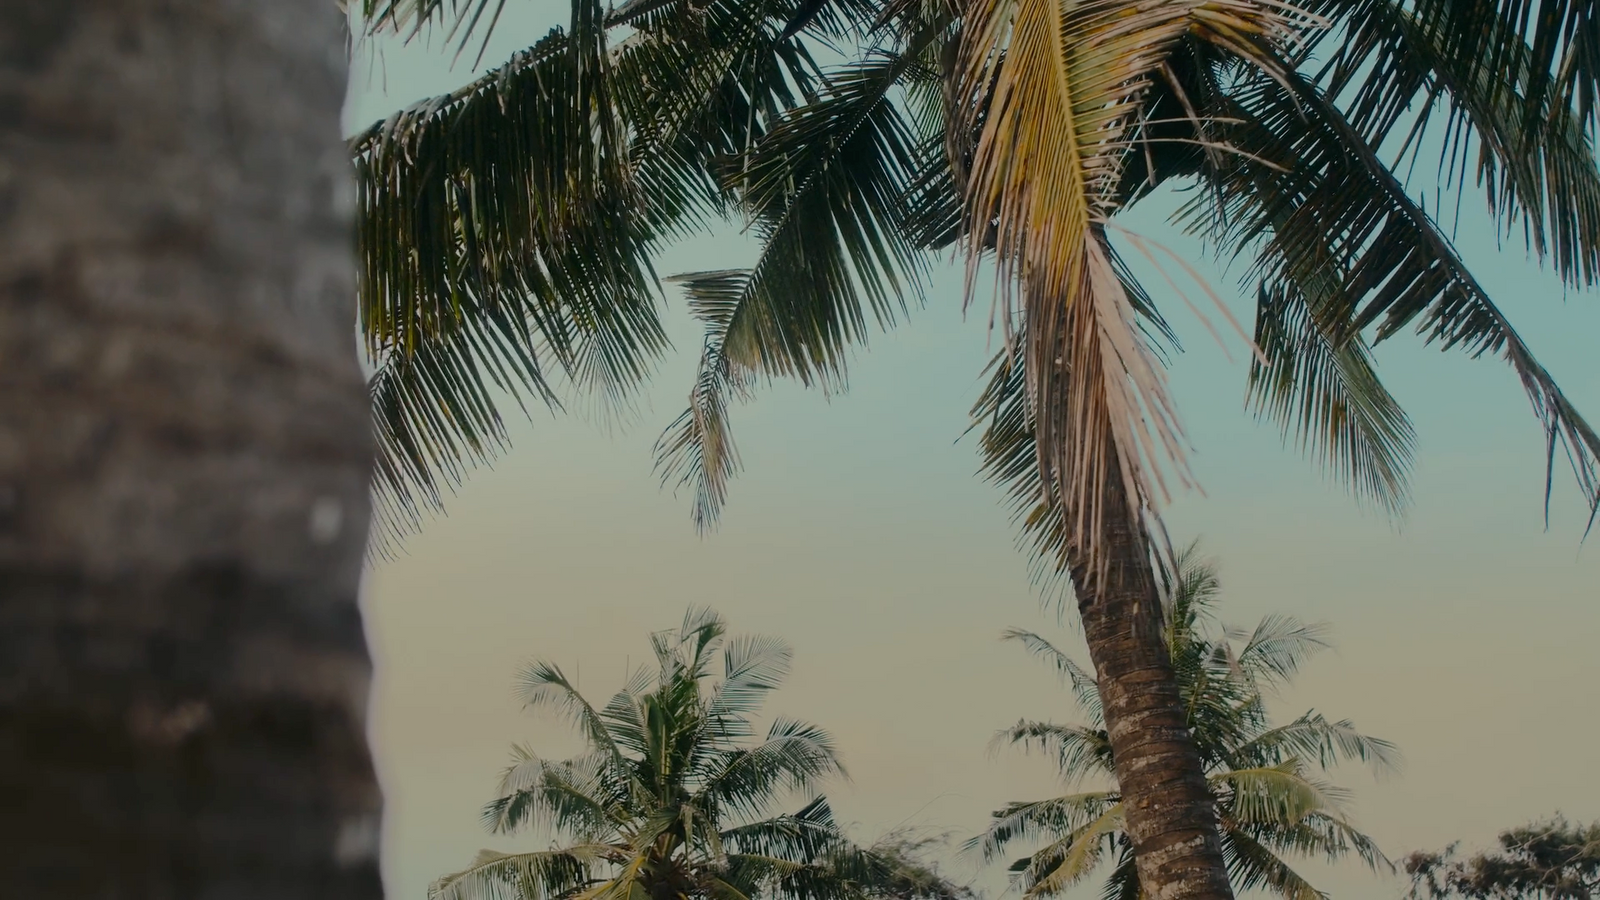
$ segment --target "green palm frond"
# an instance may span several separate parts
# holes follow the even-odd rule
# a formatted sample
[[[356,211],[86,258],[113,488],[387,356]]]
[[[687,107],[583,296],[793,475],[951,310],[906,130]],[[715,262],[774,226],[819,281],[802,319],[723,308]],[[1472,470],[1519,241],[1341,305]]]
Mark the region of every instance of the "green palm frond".
[[[1336,814],[1348,799],[1348,791],[1306,777],[1299,762],[1291,760],[1277,765],[1235,769],[1213,774],[1209,779],[1214,791],[1225,794],[1224,804],[1228,818],[1235,822],[1247,825],[1265,823],[1294,825],[1315,813],[1331,812]]]
[[[984,862],[991,862],[1006,853],[1009,846],[1018,841],[1029,842],[1046,839],[1054,843],[1066,836],[1078,833],[1103,818],[1106,813],[1121,801],[1117,794],[1104,791],[1079,793],[1045,800],[1013,803],[993,813],[989,826],[984,833],[967,842],[965,850],[977,853]]]
[[[1021,643],[1028,652],[1055,668],[1063,681],[1067,683],[1079,707],[1097,724],[1101,721],[1100,701],[1097,684],[1093,675],[1047,639],[1034,632],[1013,628],[1003,632],[1002,639]]]
[[[1056,896],[1088,876],[1098,864],[1104,852],[1115,844],[1115,834],[1125,825],[1121,802],[1109,807],[1098,817],[1032,856],[1027,867],[1020,874],[1025,887],[1024,898]]]
[[[380,506],[399,515],[382,523],[399,537],[475,464],[489,460],[504,441],[496,404],[500,394],[551,404],[557,378],[621,398],[664,347],[637,188],[629,172],[626,126],[616,113],[609,51],[594,0],[575,0],[570,30],[557,29],[498,70],[449,95],[397,113],[356,136],[350,143],[358,175],[359,324],[379,375],[373,386],[383,458],[379,467]]]
[[[807,723],[780,718],[773,722],[764,741],[755,747],[728,754],[715,769],[705,775],[702,792],[709,802],[738,815],[756,815],[786,794],[809,790],[823,779],[845,774],[832,738],[825,730]]]
[[[707,715],[713,719],[746,714],[756,711],[769,693],[781,686],[789,674],[792,657],[792,649],[780,639],[763,636],[744,636],[730,642],[724,652],[722,680],[713,693],[707,708]]]
[[[335,0],[343,11],[355,10],[370,33],[386,31],[398,34],[407,40],[413,39],[431,27],[441,25],[445,27],[445,43],[458,42],[457,57],[464,51],[474,33],[481,33],[485,46],[509,0]],[[481,62],[482,48],[482,44],[474,66]]]
[[[1593,56],[1600,36],[1600,14],[1584,2],[1540,2],[1537,16],[1530,0],[1364,0],[1346,15],[1347,31],[1322,71],[1332,94],[1350,92],[1350,122],[1373,143],[1408,127],[1405,145],[1414,160],[1422,151],[1424,136],[1436,131],[1443,136],[1439,169],[1444,180],[1462,179],[1471,166],[1504,230],[1520,226],[1531,251],[1550,262],[1569,284],[1593,285],[1600,276],[1600,172],[1594,157],[1595,91],[1600,64]],[[1433,127],[1436,116],[1443,116],[1443,126]]]
[[[1110,738],[1098,721],[1091,727],[1022,720],[997,734],[993,743],[1020,746],[1027,752],[1035,748],[1055,758],[1063,777],[1071,785],[1091,776],[1114,777]]]
[[[1252,250],[1257,262],[1248,277],[1265,285],[1267,299],[1291,290],[1320,300],[1312,307],[1316,319],[1339,341],[1355,341],[1372,325],[1380,342],[1413,322],[1428,341],[1463,349],[1471,355],[1498,354],[1516,371],[1546,432],[1553,466],[1556,446],[1565,446],[1580,488],[1591,505],[1600,503],[1600,439],[1468,270],[1446,236],[1326,95],[1304,76],[1290,71],[1277,77],[1249,75],[1215,112],[1233,123],[1223,132],[1236,152],[1227,156],[1228,164],[1208,174],[1206,191],[1186,208],[1183,218],[1191,228],[1206,231],[1232,252]],[[1218,220],[1228,223],[1221,231],[1211,225]]]
[[[708,327],[689,408],[665,432],[655,448],[663,483],[693,488],[695,495],[694,520],[701,530],[713,527],[739,462],[726,421],[729,403],[745,396],[757,378],[791,377],[806,383],[840,384],[845,374],[846,349],[865,340],[869,321],[887,328],[919,292],[923,264],[917,248],[906,239],[901,202],[920,151],[892,93],[915,60],[903,54],[870,60],[828,75],[824,94],[772,128],[722,181],[737,210],[750,219],[764,243],[754,268],[687,274],[674,278],[688,294],[690,310]]]
[[[1223,833],[1224,858],[1232,882],[1238,890],[1268,890],[1287,900],[1327,900],[1328,895],[1314,887],[1279,856],[1244,833],[1230,829]]]
[[[1311,655],[1330,646],[1327,640],[1327,626],[1320,623],[1305,623],[1291,616],[1272,614],[1265,617],[1248,633],[1236,635],[1244,640],[1244,645],[1237,655],[1237,665],[1249,678],[1265,687],[1275,687],[1288,683]]]
[[[615,851],[611,847],[595,845],[574,847],[558,851],[510,854],[484,850],[468,869],[442,877],[429,886],[428,900],[552,900],[567,896],[590,882],[592,868],[601,858]]]
[[[614,758],[598,755],[551,763],[523,748],[514,748],[515,761],[502,775],[499,798],[484,808],[483,822],[492,832],[507,833],[529,826],[543,826],[562,835],[588,842],[625,823],[628,818],[626,784],[619,784]]]
[[[813,800],[796,812],[738,826],[722,831],[720,837],[731,859],[738,857],[784,860],[796,866],[819,858],[840,840],[840,831],[826,798],[819,798]]]
[[[1399,752],[1393,743],[1359,733],[1350,720],[1331,721],[1313,711],[1309,711],[1292,722],[1262,733],[1235,750],[1236,756],[1247,764],[1276,764],[1291,756],[1313,761],[1325,770],[1343,761],[1354,760],[1369,764],[1380,773],[1398,771],[1400,764]]]
[[[606,753],[614,758],[619,757],[624,748],[637,752],[640,735],[614,732],[611,720],[593,707],[558,665],[540,660],[526,668],[518,677],[519,698],[530,708],[548,707],[567,717],[582,730],[592,749]]]
[[[1263,284],[1259,292],[1254,340],[1263,356],[1252,359],[1248,389],[1256,416],[1271,420],[1287,437],[1292,436],[1300,450],[1362,499],[1371,500],[1395,515],[1409,505],[1409,480],[1414,448],[1414,431],[1403,409],[1380,381],[1365,341],[1358,337],[1340,340],[1315,314],[1316,305],[1302,292],[1284,284],[1272,289]]]
[[[1244,825],[1238,826],[1235,830],[1249,833],[1255,840],[1281,854],[1289,853],[1309,857],[1320,857],[1328,861],[1339,861],[1353,854],[1371,870],[1393,873],[1396,868],[1370,837],[1360,832],[1345,817],[1329,811],[1311,814],[1293,825],[1283,823]]]

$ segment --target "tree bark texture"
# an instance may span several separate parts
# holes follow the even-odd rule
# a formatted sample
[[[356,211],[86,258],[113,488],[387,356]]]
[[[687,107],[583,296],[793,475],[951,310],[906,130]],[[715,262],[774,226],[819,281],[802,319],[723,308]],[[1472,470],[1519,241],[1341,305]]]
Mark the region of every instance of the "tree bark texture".
[[[352,185],[338,125],[345,84],[341,24],[329,0],[0,0],[0,897],[93,900],[381,897],[377,860],[380,798],[364,735],[369,669],[357,596],[368,519],[369,417],[353,336]]]
[[[1161,610],[1157,581],[1144,530],[1129,513],[1120,478],[1114,471],[1107,479],[1104,502],[1109,535],[1102,545],[1112,556],[1103,571],[1081,557],[1068,559],[1112,747],[1114,765],[1143,893],[1149,900],[1233,900],[1222,851],[1215,805],[1193,740],[1161,627]]]

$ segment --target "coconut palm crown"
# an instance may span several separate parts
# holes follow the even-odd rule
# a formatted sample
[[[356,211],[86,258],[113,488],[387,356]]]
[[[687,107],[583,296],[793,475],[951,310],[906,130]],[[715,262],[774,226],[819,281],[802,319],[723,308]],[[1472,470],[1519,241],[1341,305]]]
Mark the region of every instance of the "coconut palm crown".
[[[590,703],[557,665],[536,662],[520,675],[520,693],[530,707],[553,709],[569,718],[582,734],[586,751],[573,759],[552,762],[520,746],[502,779],[499,797],[484,809],[485,825],[498,834],[534,827],[553,840],[550,849],[519,853],[482,852],[470,868],[437,880],[430,889],[431,900],[514,898],[523,900],[857,900],[874,896],[910,900],[957,900],[966,893],[915,861],[904,840],[893,839],[880,848],[862,848],[845,837],[825,798],[814,792],[824,779],[845,774],[829,733],[809,723],[775,717],[760,741],[752,718],[789,671],[791,650],[769,637],[727,637],[724,621],[711,611],[690,610],[680,628],[651,635],[656,669],[642,668],[601,708]],[[781,802],[797,795],[806,801],[795,811],[779,812]]]
[[[1357,760],[1383,772],[1397,766],[1398,753],[1391,743],[1359,733],[1349,720],[1333,721],[1311,710],[1285,725],[1272,726],[1264,702],[1265,694],[1286,684],[1309,655],[1325,646],[1322,628],[1284,616],[1268,616],[1249,632],[1217,627],[1212,615],[1220,586],[1214,565],[1198,557],[1193,545],[1178,556],[1177,575],[1165,596],[1166,637],[1184,699],[1189,725],[1218,804],[1224,854],[1235,890],[1265,889],[1290,900],[1317,900],[1325,896],[1292,868],[1285,856],[1319,856],[1334,861],[1353,854],[1371,867],[1393,868],[1374,842],[1352,825],[1345,812],[1347,793],[1315,776],[1345,760]],[[1072,793],[1043,800],[1013,803],[994,813],[988,831],[968,844],[988,862],[1003,857],[1020,844],[1040,847],[1010,864],[1015,881],[1027,897],[1054,896],[1093,874],[1108,854],[1115,860],[1101,895],[1108,900],[1139,900],[1142,896],[1117,791],[1075,789],[1087,782],[1112,780],[1111,749],[1093,676],[1043,636],[1015,629],[1005,635],[1055,668],[1068,684],[1086,721],[1072,725],[1023,720],[998,734],[996,742],[1044,751],[1059,762],[1062,779]]]

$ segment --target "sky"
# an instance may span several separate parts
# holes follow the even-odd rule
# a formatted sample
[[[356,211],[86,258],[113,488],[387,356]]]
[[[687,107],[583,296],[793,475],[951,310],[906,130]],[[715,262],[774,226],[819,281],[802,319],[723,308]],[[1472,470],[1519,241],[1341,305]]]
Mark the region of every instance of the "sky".
[[[700,335],[672,287],[663,295],[673,347],[630,413],[581,408],[507,420],[515,449],[473,476],[397,558],[370,571],[363,599],[376,670],[370,731],[386,798],[384,871],[390,897],[422,900],[429,880],[466,866],[479,848],[535,849],[538,837],[487,835],[478,819],[516,742],[557,758],[578,747],[562,723],[521,710],[512,692],[515,673],[535,658],[561,663],[593,698],[607,698],[648,654],[647,632],[675,626],[689,605],[713,606],[737,631],[778,635],[795,648],[794,674],[769,708],[828,727],[838,741],[851,778],[826,790],[840,816],[864,841],[902,826],[965,840],[1002,804],[1060,792],[1048,760],[989,747],[995,731],[1024,717],[1074,721],[1070,698],[1047,669],[998,637],[1011,625],[1042,631],[1087,661],[1071,617],[1032,588],[999,490],[978,478],[975,442],[961,438],[992,350],[985,300],[963,315],[959,264],[941,268],[924,307],[854,357],[848,392],[828,397],[779,383],[733,413],[744,471],[735,481],[719,531],[700,538],[690,521],[690,497],[662,489],[652,470],[651,444],[685,404],[698,356]],[[1211,309],[1221,346],[1149,265],[1132,258],[1185,344],[1169,371],[1201,489],[1177,497],[1164,516],[1176,541],[1197,538],[1222,567],[1222,618],[1245,626],[1272,612],[1328,624],[1336,648],[1320,655],[1272,706],[1285,719],[1311,708],[1399,744],[1405,769],[1381,780],[1360,769],[1339,770],[1357,821],[1392,857],[1457,841],[1482,847],[1500,830],[1559,811],[1577,820],[1600,820],[1600,728],[1593,693],[1600,676],[1600,548],[1582,543],[1584,512],[1560,469],[1548,530],[1544,524],[1544,438],[1514,374],[1500,361],[1441,352],[1406,334],[1379,346],[1379,369],[1418,429],[1413,509],[1398,521],[1361,507],[1243,406],[1248,349]],[[1600,418],[1600,371],[1590,350],[1600,327],[1600,297],[1568,293],[1513,240],[1501,247],[1476,195],[1470,198],[1456,241],[1465,258],[1580,409]],[[345,115],[350,130],[471,79],[471,61],[438,41],[370,41],[359,49]],[[511,0],[484,57],[486,66],[531,43],[567,13],[552,0]],[[663,274],[747,265],[754,251],[732,228],[670,248],[657,262]],[[1336,898],[1399,898],[1404,883],[1350,863],[1301,869]],[[1165,223],[1177,200],[1164,195],[1118,219],[1126,228],[1201,264],[1202,248]],[[939,858],[943,871],[998,896],[1005,877],[952,850]],[[1198,272],[1248,327],[1250,311],[1233,273],[1202,263]],[[1205,312],[1205,292],[1173,275]],[[1068,896],[1095,897],[1093,883]]]

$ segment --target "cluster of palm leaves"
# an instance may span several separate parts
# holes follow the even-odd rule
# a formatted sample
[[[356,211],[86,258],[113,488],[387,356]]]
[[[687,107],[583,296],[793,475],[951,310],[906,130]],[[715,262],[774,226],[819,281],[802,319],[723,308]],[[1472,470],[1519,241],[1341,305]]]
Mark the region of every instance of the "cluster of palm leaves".
[[[592,705],[556,665],[535,663],[519,679],[528,705],[553,709],[569,717],[582,734],[587,751],[573,759],[552,762],[520,748],[502,780],[501,796],[485,809],[485,824],[498,833],[535,828],[554,840],[554,849],[513,854],[484,851],[470,868],[438,880],[429,892],[432,900],[557,900],[959,900],[966,893],[915,860],[915,842],[894,835],[880,846],[862,847],[847,839],[817,787],[822,778],[844,774],[833,743],[826,731],[807,723],[777,718],[758,741],[752,717],[789,671],[790,650],[777,640],[758,637],[727,638],[725,623],[712,612],[691,610],[679,629],[652,635],[656,671],[642,668],[603,706]],[[795,795],[811,797],[800,809],[778,813],[780,803]]]
[[[847,350],[921,301],[933,250],[960,246],[973,267],[990,259],[1001,275],[993,312],[1008,339],[980,408],[989,472],[1006,483],[1047,558],[1074,546],[1089,557],[1119,495],[1148,518],[1182,472],[1182,433],[1154,351],[1167,332],[1151,293],[1137,282],[1116,249],[1161,252],[1120,232],[1113,218],[1163,186],[1197,187],[1177,219],[1226,257],[1247,260],[1243,288],[1256,299],[1254,405],[1359,493],[1395,509],[1405,504],[1412,429],[1379,379],[1368,348],[1412,325],[1430,341],[1505,358],[1524,385],[1554,451],[1564,446],[1588,501],[1600,499],[1600,440],[1473,276],[1403,173],[1437,151],[1440,183],[1457,194],[1478,186],[1500,224],[1575,287],[1600,279],[1600,176],[1593,153],[1600,83],[1600,14],[1589,0],[967,0],[632,0],[614,8],[573,0],[571,20],[472,84],[378,122],[351,143],[360,174],[361,322],[378,373],[371,383],[383,453],[378,480],[385,522],[402,530],[502,441],[501,395],[557,404],[569,385],[625,394],[664,346],[652,256],[676,238],[731,223],[759,236],[763,249],[747,268],[676,277],[707,332],[688,408],[658,444],[664,479],[693,489],[697,523],[712,525],[739,461],[728,426],[729,407],[768,377],[831,385],[845,376]],[[463,49],[496,20],[506,0],[363,0],[367,22],[409,32],[446,22]]]
[[[1214,566],[1197,556],[1193,545],[1178,556],[1177,576],[1166,598],[1166,637],[1192,731],[1219,809],[1224,854],[1235,890],[1265,889],[1288,900],[1320,900],[1325,897],[1292,867],[1286,856],[1315,856],[1336,861],[1352,854],[1372,867],[1393,868],[1372,840],[1354,827],[1345,812],[1347,793],[1316,775],[1344,761],[1360,761],[1380,771],[1392,770],[1399,759],[1392,744],[1359,733],[1352,724],[1309,712],[1284,725],[1272,726],[1265,707],[1266,695],[1287,683],[1310,654],[1325,646],[1320,628],[1283,616],[1269,616],[1248,632],[1217,627],[1212,614],[1219,587]],[[1132,845],[1124,829],[1121,796],[1114,790],[1080,790],[1043,800],[1013,803],[996,812],[987,832],[969,844],[987,861],[1000,860],[1020,844],[1036,848],[1010,865],[1025,897],[1053,896],[1088,877],[1110,856],[1112,866],[1101,895],[1108,900],[1142,900]],[[1045,638],[1031,632],[1011,631],[1006,635],[1054,668],[1069,686],[1086,721],[1080,725],[1024,720],[1000,733],[999,741],[1047,753],[1059,763],[1063,783],[1072,790],[1094,781],[1114,783],[1111,749],[1093,676]]]

